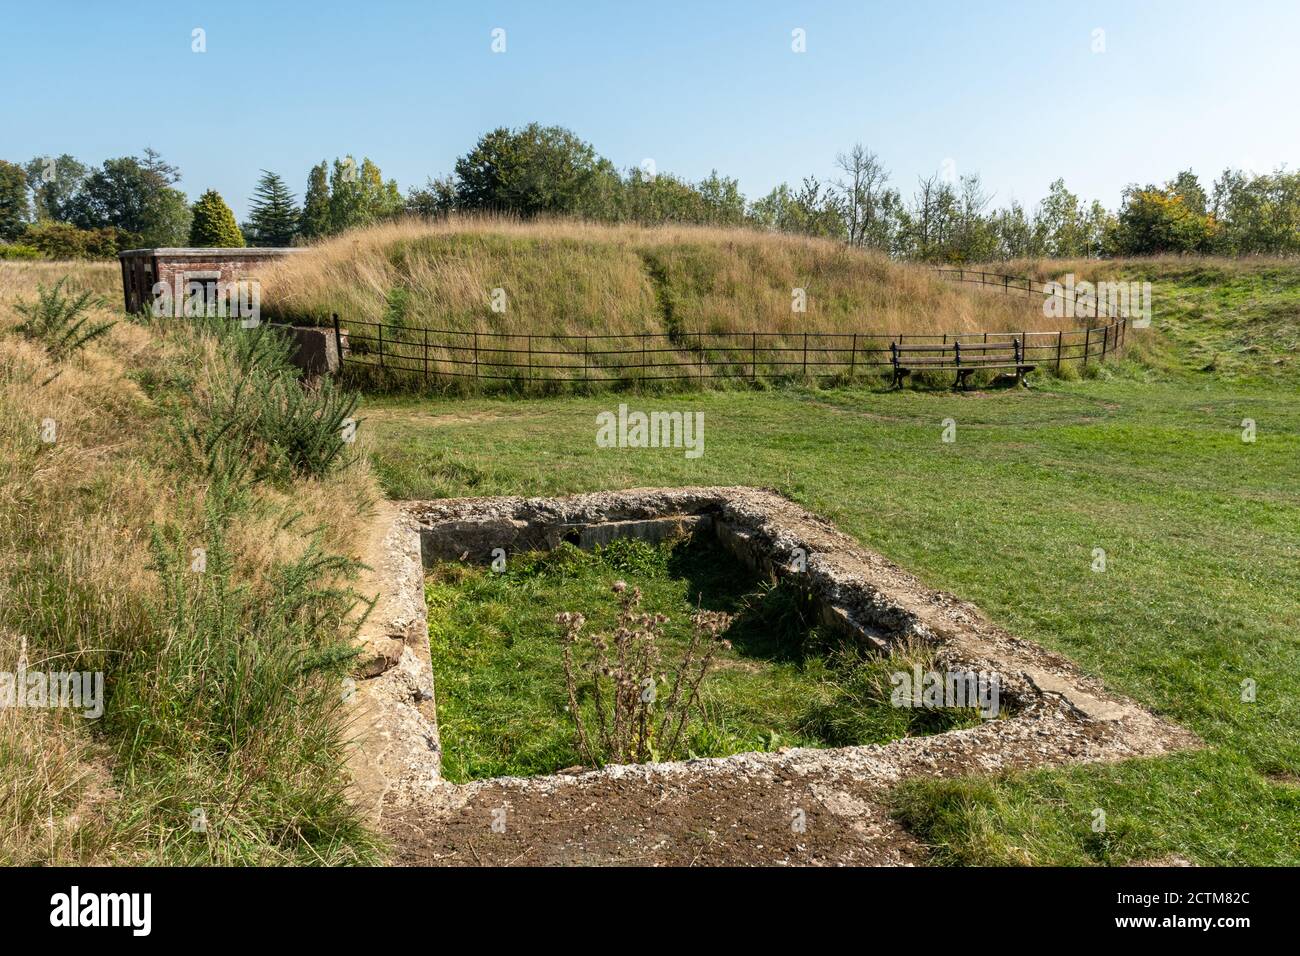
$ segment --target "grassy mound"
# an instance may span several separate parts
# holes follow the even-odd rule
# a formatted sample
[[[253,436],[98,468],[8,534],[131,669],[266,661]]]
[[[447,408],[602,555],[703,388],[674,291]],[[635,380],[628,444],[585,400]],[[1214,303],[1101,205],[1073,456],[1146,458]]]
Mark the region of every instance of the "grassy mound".
[[[932,333],[1054,328],[1033,302],[961,286],[940,279],[928,267],[903,263],[827,241],[741,229],[614,226],[559,221],[524,223],[454,218],[444,223],[403,222],[347,233],[285,263],[267,275],[264,301],[274,318],[321,321],[336,311],[343,320],[383,321],[413,327],[543,335],[720,332],[892,332]],[[791,309],[795,288],[807,293],[806,313]],[[492,311],[492,290],[505,290],[506,311]]]

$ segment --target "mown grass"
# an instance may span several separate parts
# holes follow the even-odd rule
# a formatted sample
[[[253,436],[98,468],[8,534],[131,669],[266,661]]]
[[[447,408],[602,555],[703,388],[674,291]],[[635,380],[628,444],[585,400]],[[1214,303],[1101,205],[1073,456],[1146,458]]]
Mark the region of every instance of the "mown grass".
[[[1290,389],[1128,365],[1076,383],[1040,379],[1034,389],[961,395],[945,392],[800,389],[646,396],[643,407],[705,412],[705,454],[694,461],[673,449],[601,449],[594,444],[595,415],[617,403],[607,396],[539,400],[371,401],[366,408],[378,433],[374,462],[389,494],[407,499],[469,494],[558,494],[638,485],[739,484],[773,487],[835,521],[842,529],[938,586],[973,600],[1014,633],[1065,653],[1113,687],[1198,732],[1209,746],[1200,753],[1121,765],[941,785],[900,805],[905,819],[947,859],[969,862],[1118,862],[1176,851],[1203,863],[1297,863],[1300,810],[1291,778],[1300,766],[1300,656],[1295,595],[1300,594],[1300,398]],[[1100,847],[1090,824],[1096,806],[1123,820],[1132,836]],[[1096,547],[1107,551],[1106,572],[1091,570]],[[1244,418],[1257,422],[1256,441],[1242,441]],[[1258,699],[1242,701],[1242,681],[1254,680]],[[956,441],[942,442],[945,419],[956,424]],[[975,807],[955,823],[953,808]]]
[[[610,588],[617,579],[642,590],[642,613],[668,615],[662,634],[664,697],[668,695],[669,674],[689,643],[693,610],[722,610],[735,617],[723,636],[732,646],[718,652],[685,733],[688,756],[712,757],[784,747],[866,744],[978,724],[974,711],[897,708],[889,705],[890,673],[933,664],[920,652],[883,659],[849,647],[814,626],[802,597],[792,587],[765,588],[716,545],[694,538],[657,545],[623,539],[589,554],[566,544],[552,553],[512,556],[502,572],[450,563],[432,569],[426,588],[444,775],[453,782],[496,776],[549,773],[582,763],[568,712],[557,612],[578,610],[588,617],[587,633],[610,633],[618,613]],[[589,682],[579,685],[580,706],[592,708]]]

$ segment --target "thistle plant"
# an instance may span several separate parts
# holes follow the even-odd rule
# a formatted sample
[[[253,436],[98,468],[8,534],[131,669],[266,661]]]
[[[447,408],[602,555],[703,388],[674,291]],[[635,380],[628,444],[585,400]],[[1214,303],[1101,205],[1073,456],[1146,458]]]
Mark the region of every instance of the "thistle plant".
[[[555,617],[560,627],[567,696],[579,751],[588,764],[629,763],[677,758],[691,712],[699,706],[700,687],[718,651],[731,645],[720,636],[731,623],[729,614],[701,610],[692,616],[693,629],[689,644],[669,675],[662,671],[662,628],[670,619],[662,614],[647,614],[640,610],[642,592],[618,580],[611,587],[619,602],[619,616],[612,634],[585,635],[586,616],[576,612],[562,612]],[[589,723],[580,704],[580,686],[589,686],[594,720]],[[657,700],[660,682],[672,687],[664,701]]]

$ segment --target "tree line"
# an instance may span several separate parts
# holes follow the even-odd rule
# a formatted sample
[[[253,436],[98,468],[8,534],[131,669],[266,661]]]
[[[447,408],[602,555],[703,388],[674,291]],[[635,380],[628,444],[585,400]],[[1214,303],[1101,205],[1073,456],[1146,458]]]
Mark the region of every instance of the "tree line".
[[[678,223],[748,227],[827,238],[901,258],[937,263],[985,262],[1018,258],[1081,258],[1171,253],[1292,255],[1300,251],[1300,174],[1281,169],[1263,175],[1228,169],[1206,189],[1192,171],[1181,171],[1165,183],[1127,186],[1115,211],[1079,198],[1059,178],[1032,210],[1015,201],[997,207],[978,174],[921,176],[908,196],[895,186],[878,155],[860,144],[836,156],[833,179],[804,178],[796,185],[783,183],[760,198],[747,200],[735,179],[716,173],[695,182],[656,169],[650,161],[622,171],[568,129],[536,124],[491,130],[455,162],[453,172],[410,189],[405,196],[371,159],[346,156],[310,168],[301,204],[281,175],[263,169],[251,201],[248,220],[241,225],[219,194],[209,189],[192,205],[176,186],[181,173],[150,148],[138,157],[112,158],[93,170],[69,155],[35,158],[24,164],[0,161],[0,244],[0,255],[42,255],[55,258],[102,257],[133,246],[280,246],[305,243],[365,225],[407,215],[437,217],[457,212],[492,212],[526,218],[553,214],[609,223]]]

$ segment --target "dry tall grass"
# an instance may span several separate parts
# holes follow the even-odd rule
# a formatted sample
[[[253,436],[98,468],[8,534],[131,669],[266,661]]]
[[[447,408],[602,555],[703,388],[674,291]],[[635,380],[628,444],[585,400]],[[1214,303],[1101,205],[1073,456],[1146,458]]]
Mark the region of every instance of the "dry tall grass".
[[[926,266],[896,262],[881,254],[850,249],[837,242],[739,229],[678,226],[601,225],[563,220],[530,222],[477,218],[453,218],[443,222],[399,221],[341,235],[267,272],[263,300],[271,314],[296,321],[322,320],[336,311],[343,320],[403,321],[407,326],[542,335],[762,331],[787,332],[904,332],[917,334],[1050,328],[1037,303],[958,285],[939,278]],[[509,308],[503,313],[491,310],[491,294],[497,288],[505,290]],[[793,289],[806,290],[807,312],[792,310]]]
[[[170,640],[157,610],[166,603],[151,547],[151,529],[166,526],[186,542],[201,541],[210,513],[207,480],[181,466],[167,410],[188,392],[206,389],[224,359],[191,326],[147,327],[124,320],[118,309],[119,280],[115,264],[0,262],[0,671],[13,673],[24,638],[31,670],[107,669],[111,699],[114,670],[140,664]],[[213,762],[160,751],[148,756],[157,766],[120,766],[123,750],[105,729],[67,712],[0,708],[0,864],[101,863],[221,860],[284,862],[298,854],[292,829],[260,845],[253,839],[220,841],[215,829],[209,847],[194,843],[186,799],[213,800],[227,781],[210,779]],[[285,562],[308,551],[312,529],[321,529],[326,550],[350,552],[364,507],[378,495],[364,460],[326,480],[260,486],[230,524],[224,545],[236,570],[234,583],[256,590],[275,587]],[[71,288],[92,288],[106,298],[94,317],[119,320],[110,332],[73,357],[56,365],[39,345],[14,334],[16,299],[33,300],[37,283],[51,284],[67,274]],[[266,808],[226,806],[231,828],[245,825],[240,814],[266,814]],[[40,440],[43,420],[55,422],[55,442]],[[235,742],[195,741],[193,754]],[[264,770],[244,766],[251,779]]]

